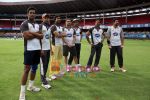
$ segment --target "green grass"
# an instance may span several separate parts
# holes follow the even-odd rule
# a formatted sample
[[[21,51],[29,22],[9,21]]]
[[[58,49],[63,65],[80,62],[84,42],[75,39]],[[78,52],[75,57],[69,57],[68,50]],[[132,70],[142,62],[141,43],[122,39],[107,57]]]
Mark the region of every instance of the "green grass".
[[[103,71],[94,75],[94,73],[90,74],[86,77],[72,77],[68,74],[64,77],[60,79],[50,82],[53,87],[53,88],[49,90],[46,90],[42,88],[42,92],[36,93],[27,92],[27,100],[150,100],[150,41],[146,40],[145,41],[137,40],[126,40],[125,42],[124,53],[124,64],[128,71],[126,73],[122,73],[118,71],[117,71],[113,73],[110,72],[109,61],[109,49],[108,49],[106,44],[105,43],[102,52],[101,60],[101,64]],[[20,82],[21,76],[23,72],[23,41],[21,40],[8,40],[0,39],[0,100],[18,100],[20,89]],[[81,54],[81,63],[82,65],[86,65],[90,52],[90,47],[85,40],[83,42]],[[41,85],[39,73],[39,68],[38,71],[35,84],[40,87]],[[118,69],[117,60],[116,62],[116,69]]]

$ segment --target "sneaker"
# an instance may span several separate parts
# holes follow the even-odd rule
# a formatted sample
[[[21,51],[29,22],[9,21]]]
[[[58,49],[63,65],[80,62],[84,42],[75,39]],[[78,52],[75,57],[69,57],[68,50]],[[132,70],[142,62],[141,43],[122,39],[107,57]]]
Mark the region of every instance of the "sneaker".
[[[65,73],[66,72],[62,71],[58,74],[65,75]]]
[[[113,68],[112,67],[110,71],[113,72],[116,70]]]
[[[90,67],[86,67],[86,72],[89,72],[87,73],[92,72]]]
[[[56,80],[57,79],[56,75],[52,75],[51,78],[52,80]]]
[[[25,92],[20,92],[19,100],[25,100]]]
[[[78,66],[75,67],[75,72],[81,72],[83,70]]]
[[[39,92],[41,89],[37,87],[33,86],[29,87],[28,85],[27,90],[30,91],[35,92]]]
[[[78,72],[82,72],[82,68],[80,67],[78,67]]]
[[[64,76],[65,74],[66,73],[62,71],[55,76],[58,78],[60,78]]]
[[[81,66],[81,64],[78,64],[78,66]]]
[[[50,89],[51,87],[51,85],[47,84],[46,85],[42,84],[41,86],[45,88],[46,89]]]
[[[96,66],[94,66],[92,70],[95,72],[99,72],[100,71],[100,67]]]
[[[123,68],[118,69],[122,72],[125,72],[128,71]]]
[[[66,71],[69,72],[71,71],[71,68],[68,64],[66,67]]]
[[[49,83],[50,80],[51,82],[52,80],[53,79],[46,77],[46,79]]]

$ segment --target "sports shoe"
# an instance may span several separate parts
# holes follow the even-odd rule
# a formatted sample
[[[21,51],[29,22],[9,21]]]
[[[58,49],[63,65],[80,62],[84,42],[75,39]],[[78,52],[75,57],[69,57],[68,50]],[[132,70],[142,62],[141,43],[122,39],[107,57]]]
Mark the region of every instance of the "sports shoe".
[[[67,65],[66,67],[66,71],[69,72],[71,71],[71,69],[70,65]]]
[[[26,100],[25,97],[25,92],[20,92],[19,100]]]
[[[125,72],[128,71],[123,68],[118,69],[122,72]]]
[[[55,76],[58,78],[60,78],[64,76],[65,74],[66,73],[62,71]]]
[[[88,67],[90,66],[86,67],[86,72],[89,72],[87,73],[92,72],[90,67]]]
[[[75,72],[81,72],[82,70],[80,66],[76,66],[75,68]]]
[[[47,77],[46,76],[46,81],[49,81],[47,82],[52,81],[52,79]]]
[[[43,85],[45,84],[40,85],[46,89],[50,89],[51,87],[51,85],[47,84]]]
[[[96,66],[94,66],[92,70],[95,72],[99,72],[100,71],[100,67]]]
[[[113,72],[116,70],[113,68],[112,67],[110,71]]]
[[[56,80],[57,79],[56,75],[52,75],[51,78],[52,80]]]
[[[82,72],[82,68],[80,67],[78,67],[78,72]]]
[[[81,66],[81,64],[78,64],[78,66]]]
[[[37,87],[33,86],[29,87],[28,85],[27,90],[30,91],[35,92],[39,92],[41,89]]]

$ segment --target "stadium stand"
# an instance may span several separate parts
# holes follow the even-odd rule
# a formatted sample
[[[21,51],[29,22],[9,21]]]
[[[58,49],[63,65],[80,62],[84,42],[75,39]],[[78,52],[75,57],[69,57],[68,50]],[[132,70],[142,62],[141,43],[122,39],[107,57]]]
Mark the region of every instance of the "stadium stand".
[[[122,26],[125,32],[125,37],[128,39],[150,39],[150,9],[149,5],[150,5],[149,1],[145,0],[144,1],[134,0],[136,1],[127,0],[124,2],[119,2],[120,6],[119,8],[112,8],[117,6],[118,4],[117,3],[112,5],[109,5],[115,1],[113,0],[109,0],[110,4],[104,0],[103,3],[98,0],[90,1],[92,0],[82,0],[82,4],[80,1],[75,1],[69,0],[71,1],[64,3],[66,4],[61,3],[61,2],[56,5],[49,1],[49,3],[43,1],[43,6],[40,6],[41,2],[40,3],[36,2],[33,2],[38,9],[39,13],[37,16],[37,22],[41,24],[41,15],[44,11],[51,14],[51,23],[54,23],[53,19],[55,15],[59,15],[62,17],[63,21],[62,20],[62,25],[64,25],[64,21],[67,17],[68,18],[72,19],[77,18],[81,19],[80,26],[83,27],[84,31],[86,31],[93,26],[94,26],[95,18],[101,18],[102,20],[102,26],[104,26],[105,31],[112,23],[113,18],[117,18]],[[0,17],[0,32],[3,32],[3,34],[0,33],[0,37],[13,37],[13,35],[17,37],[21,37],[21,35],[17,36],[14,34],[18,33],[19,35],[19,27],[23,20],[26,19],[26,15],[25,8],[29,7],[30,5],[22,3],[14,4],[13,6],[12,2],[10,5],[9,3],[5,4],[1,3],[2,5],[0,11],[1,12]],[[70,9],[67,8],[71,3],[72,7],[70,7]],[[95,7],[92,5],[93,3],[98,5]],[[134,3],[136,3],[136,6],[133,6]],[[104,6],[106,4],[110,6]],[[97,10],[97,9],[101,9],[102,10]],[[89,5],[88,7],[86,6]],[[12,9],[10,10],[7,9]]]

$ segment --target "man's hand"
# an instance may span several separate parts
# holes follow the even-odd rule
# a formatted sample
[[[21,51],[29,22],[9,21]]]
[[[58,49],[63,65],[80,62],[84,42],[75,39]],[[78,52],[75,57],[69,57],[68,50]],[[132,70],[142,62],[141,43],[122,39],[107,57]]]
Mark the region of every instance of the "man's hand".
[[[37,38],[39,39],[43,39],[43,34],[38,34]]]
[[[93,43],[89,43],[91,46],[92,47],[95,45]]]
[[[24,39],[29,40],[35,38],[35,36],[29,32],[24,32],[23,35]]]
[[[112,48],[110,44],[108,47],[110,50]]]
[[[41,50],[41,57],[44,56],[44,52],[45,51]]]
[[[124,45],[121,45],[121,48],[124,48]]]
[[[63,36],[61,37],[66,37],[68,35],[65,33],[60,34]]]
[[[40,32],[36,32],[34,33],[34,32],[30,34],[33,34],[36,38],[40,39],[43,39],[43,34]]]
[[[69,47],[73,47],[73,44],[68,44]]]
[[[50,53],[52,55],[55,53],[51,50]]]

